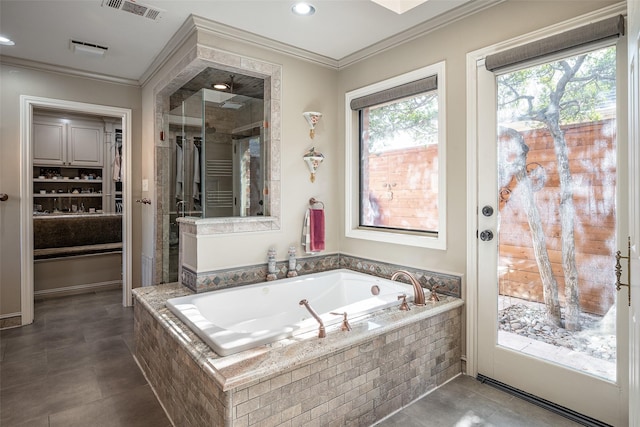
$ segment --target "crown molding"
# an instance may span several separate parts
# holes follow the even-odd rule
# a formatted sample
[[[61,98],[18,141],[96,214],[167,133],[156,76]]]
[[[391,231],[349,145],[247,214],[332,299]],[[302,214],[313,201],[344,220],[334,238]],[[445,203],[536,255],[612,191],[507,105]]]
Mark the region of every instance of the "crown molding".
[[[445,13],[415,26],[401,33],[395,35],[345,57],[338,61],[338,68],[342,69],[380,53],[398,46],[437,30],[452,23],[474,14],[495,6],[508,0],[475,0],[464,4]]]
[[[68,67],[60,66],[36,61],[28,60],[10,56],[0,55],[0,63],[3,65],[9,65],[40,71],[45,71],[69,76],[81,77],[96,80],[139,88],[140,84],[138,80],[118,77],[103,74],[80,70]]]
[[[338,69],[338,61],[329,57],[311,52],[307,50],[303,49],[249,32],[216,22],[197,16],[193,16],[193,21],[198,30],[202,30],[219,37],[231,40],[244,42],[253,46],[261,47],[272,51],[334,69]]]
[[[193,22],[194,15],[190,15],[172,37],[167,44],[154,59],[150,65],[140,78],[140,83],[143,87],[148,83],[177,51],[197,30]]]
[[[143,86],[157,73],[186,41],[195,33],[204,32],[233,41],[238,41],[296,58],[338,70],[338,61],[327,57],[255,34],[226,25],[195,15],[190,15],[165,47],[156,57],[139,81]]]

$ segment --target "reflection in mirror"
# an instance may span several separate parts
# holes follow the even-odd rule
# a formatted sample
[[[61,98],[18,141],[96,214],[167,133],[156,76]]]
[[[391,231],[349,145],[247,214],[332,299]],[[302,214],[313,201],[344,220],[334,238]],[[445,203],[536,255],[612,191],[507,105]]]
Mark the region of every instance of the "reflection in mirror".
[[[223,70],[207,68],[170,96],[170,111],[164,116],[169,125],[169,140],[172,148],[173,158],[171,162],[173,182],[170,188],[175,205],[177,216],[192,216],[206,218],[258,216],[268,215],[265,185],[265,172],[269,169],[264,131],[265,113],[270,107],[264,96],[265,80]]]

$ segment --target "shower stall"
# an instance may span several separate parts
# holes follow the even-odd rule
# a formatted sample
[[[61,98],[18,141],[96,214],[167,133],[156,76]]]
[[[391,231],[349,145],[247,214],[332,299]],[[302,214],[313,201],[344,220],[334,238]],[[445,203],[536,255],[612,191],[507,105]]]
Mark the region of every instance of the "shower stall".
[[[265,210],[265,172],[267,168],[264,138],[264,99],[210,89],[202,88],[181,101],[165,115],[171,154],[169,187],[170,197],[168,233],[169,245],[169,281],[177,281],[179,232],[176,217],[183,216],[206,218],[237,217],[269,215]]]

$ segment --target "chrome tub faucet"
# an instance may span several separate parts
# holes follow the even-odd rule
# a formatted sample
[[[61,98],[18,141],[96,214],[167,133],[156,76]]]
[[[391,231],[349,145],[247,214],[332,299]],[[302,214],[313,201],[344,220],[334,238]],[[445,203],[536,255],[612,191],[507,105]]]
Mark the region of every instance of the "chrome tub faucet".
[[[422,287],[416,278],[409,272],[405,270],[398,270],[393,273],[390,280],[395,281],[399,276],[403,275],[408,278],[413,287],[414,293],[414,305],[418,306],[422,306],[426,305],[424,291]]]

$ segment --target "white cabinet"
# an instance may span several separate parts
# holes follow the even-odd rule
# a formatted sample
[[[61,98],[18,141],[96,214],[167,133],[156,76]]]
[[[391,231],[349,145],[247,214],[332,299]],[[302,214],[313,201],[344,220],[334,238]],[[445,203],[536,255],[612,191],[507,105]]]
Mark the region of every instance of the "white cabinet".
[[[33,141],[33,164],[56,165],[63,165],[66,158],[66,136],[67,126],[61,122],[54,122],[46,120],[39,120],[34,118]]]
[[[77,123],[73,122],[69,124],[69,130],[67,150],[67,160],[71,166],[103,166],[103,144],[102,140],[104,132],[102,124],[84,123]]]
[[[70,166],[102,167],[104,151],[103,142],[104,126],[102,122],[86,120],[69,120],[45,117],[34,117],[33,142],[33,165],[51,165]]]

